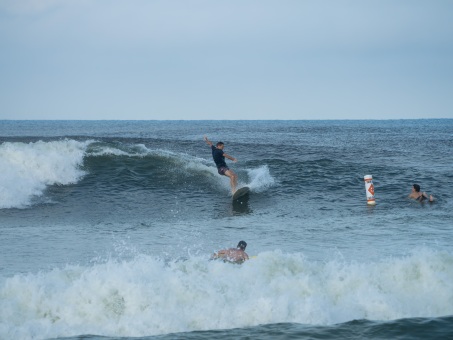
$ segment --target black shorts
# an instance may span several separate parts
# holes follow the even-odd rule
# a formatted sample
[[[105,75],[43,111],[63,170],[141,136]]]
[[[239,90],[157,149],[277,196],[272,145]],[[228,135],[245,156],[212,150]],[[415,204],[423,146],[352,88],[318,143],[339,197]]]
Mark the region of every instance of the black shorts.
[[[229,168],[225,166],[224,167],[220,167],[218,168],[218,172],[220,175],[224,175],[225,177],[225,172],[229,170]]]

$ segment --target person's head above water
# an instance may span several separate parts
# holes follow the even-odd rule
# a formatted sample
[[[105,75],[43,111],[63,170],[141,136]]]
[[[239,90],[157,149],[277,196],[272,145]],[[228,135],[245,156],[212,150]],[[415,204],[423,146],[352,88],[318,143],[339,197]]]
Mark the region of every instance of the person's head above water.
[[[238,249],[245,250],[247,245],[248,244],[244,241],[240,241],[237,246]]]
[[[220,141],[218,143],[217,141],[216,147],[219,148],[219,149],[224,147],[224,143]]]
[[[416,184],[413,184],[413,188],[414,188],[416,192],[420,192],[420,185]]]

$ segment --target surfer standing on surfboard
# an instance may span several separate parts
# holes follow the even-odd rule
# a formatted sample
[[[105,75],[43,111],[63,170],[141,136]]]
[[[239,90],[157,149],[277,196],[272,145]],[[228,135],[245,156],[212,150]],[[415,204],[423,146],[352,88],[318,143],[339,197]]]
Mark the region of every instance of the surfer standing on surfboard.
[[[204,137],[205,142],[211,147],[213,159],[217,167],[218,173],[222,175],[226,176],[230,178],[230,183],[233,195],[236,191],[237,181],[237,175],[230,169],[228,167],[225,162],[225,157],[229,159],[234,162],[237,162],[237,159],[227,154],[223,151],[224,147],[224,142],[218,142],[215,147],[212,142],[205,135]]]

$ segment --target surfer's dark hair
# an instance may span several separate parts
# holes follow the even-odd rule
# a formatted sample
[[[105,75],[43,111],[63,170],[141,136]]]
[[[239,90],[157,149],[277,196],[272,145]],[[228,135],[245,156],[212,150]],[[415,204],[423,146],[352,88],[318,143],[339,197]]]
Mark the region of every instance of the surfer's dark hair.
[[[244,241],[240,241],[237,246],[237,248],[242,249],[240,250],[245,250],[247,245],[248,244]]]
[[[224,143],[220,141],[218,142],[217,142],[216,146],[224,145]]]
[[[416,184],[413,184],[413,186],[416,192],[420,192],[420,185]]]

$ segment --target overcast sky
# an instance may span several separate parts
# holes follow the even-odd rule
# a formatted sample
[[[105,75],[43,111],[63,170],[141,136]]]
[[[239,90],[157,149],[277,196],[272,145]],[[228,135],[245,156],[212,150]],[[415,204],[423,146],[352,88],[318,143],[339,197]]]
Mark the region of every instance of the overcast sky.
[[[330,0],[178,0],[0,0],[0,119],[362,119],[453,118],[453,0]]]

